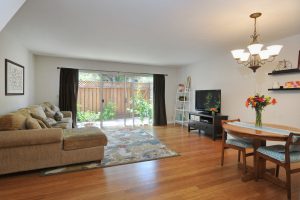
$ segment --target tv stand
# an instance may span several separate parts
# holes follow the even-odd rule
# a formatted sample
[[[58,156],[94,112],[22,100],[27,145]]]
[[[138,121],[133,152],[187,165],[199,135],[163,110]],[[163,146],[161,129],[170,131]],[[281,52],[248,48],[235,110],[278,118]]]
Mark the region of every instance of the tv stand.
[[[200,112],[189,112],[189,116],[188,131],[189,132],[192,130],[198,130],[199,134],[203,132],[204,133],[211,136],[213,140],[214,140],[222,135],[222,131],[221,120],[227,120],[228,118],[228,116],[219,114],[212,115],[212,114]]]

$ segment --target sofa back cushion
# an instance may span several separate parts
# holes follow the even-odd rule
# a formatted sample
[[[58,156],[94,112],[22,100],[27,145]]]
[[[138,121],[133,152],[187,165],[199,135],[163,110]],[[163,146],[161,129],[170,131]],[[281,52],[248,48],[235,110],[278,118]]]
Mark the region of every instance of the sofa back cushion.
[[[42,107],[42,106],[37,105],[35,106],[31,106],[27,108],[30,110],[30,113],[40,117],[43,119],[46,119],[47,117]]]
[[[26,129],[26,117],[23,115],[15,113],[11,113],[0,117],[0,131],[18,130],[22,130]]]
[[[29,129],[42,129],[42,128],[37,120],[31,117],[28,117],[26,120],[26,128]]]

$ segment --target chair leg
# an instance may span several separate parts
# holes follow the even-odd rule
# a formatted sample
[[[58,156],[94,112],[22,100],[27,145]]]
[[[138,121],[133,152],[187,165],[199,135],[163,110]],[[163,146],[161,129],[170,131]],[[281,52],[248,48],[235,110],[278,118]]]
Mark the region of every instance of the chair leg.
[[[258,173],[259,169],[259,162],[260,158],[259,155],[255,155],[255,181],[258,181],[259,177],[259,171]]]
[[[224,156],[225,150],[224,146],[222,146],[221,159],[221,166],[225,165],[224,164]]]
[[[278,165],[276,165],[276,173],[275,174],[278,179],[280,168],[280,166]]]
[[[244,150],[242,151],[243,161],[243,173],[246,174],[247,172],[247,168],[246,155],[246,150]]]
[[[238,161],[240,164],[240,160],[241,152],[242,151],[238,150]]]
[[[288,200],[292,199],[291,198],[291,176],[290,169],[286,169],[286,184],[287,194]]]

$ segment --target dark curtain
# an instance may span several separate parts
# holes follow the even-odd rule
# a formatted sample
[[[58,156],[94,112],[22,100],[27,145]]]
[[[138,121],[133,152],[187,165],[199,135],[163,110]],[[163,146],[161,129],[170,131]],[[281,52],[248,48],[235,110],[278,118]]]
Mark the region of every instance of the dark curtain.
[[[77,105],[78,85],[79,83],[79,70],[77,69],[65,68],[61,68],[60,71],[60,77],[59,98],[59,106],[62,111],[70,111],[72,112],[72,116],[73,124],[72,123],[73,128],[76,127],[76,123]]]
[[[154,109],[153,114],[154,114],[153,125],[156,126],[162,126],[167,125],[166,111],[165,104],[165,76],[160,74],[154,74],[153,77],[153,105]]]

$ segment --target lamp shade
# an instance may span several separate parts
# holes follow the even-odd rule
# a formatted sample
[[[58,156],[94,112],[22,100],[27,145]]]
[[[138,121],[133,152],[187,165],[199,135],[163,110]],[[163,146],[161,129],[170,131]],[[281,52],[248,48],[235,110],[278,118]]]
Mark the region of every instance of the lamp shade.
[[[263,50],[259,52],[259,56],[261,60],[267,60],[269,58],[270,54],[269,50]]]
[[[263,48],[263,44],[252,44],[248,46],[248,49],[251,55],[255,55],[259,54],[259,51],[260,53],[262,46]]]
[[[244,49],[235,49],[237,50],[232,50],[231,52],[233,57],[235,58],[233,59],[240,59],[243,53],[244,53]]]
[[[241,55],[240,60],[240,61],[244,62],[248,61],[250,54],[251,53],[245,52]]]
[[[270,56],[276,56],[280,53],[281,49],[283,46],[281,45],[270,45],[272,46],[268,46],[267,48],[269,52]]]

